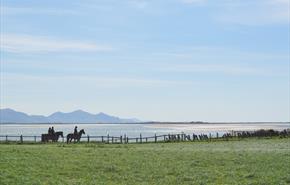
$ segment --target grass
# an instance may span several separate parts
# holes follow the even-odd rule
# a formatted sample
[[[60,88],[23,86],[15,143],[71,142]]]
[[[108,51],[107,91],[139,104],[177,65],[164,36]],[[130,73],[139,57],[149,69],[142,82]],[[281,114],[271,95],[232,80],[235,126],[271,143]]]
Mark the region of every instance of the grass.
[[[135,144],[69,144],[0,144],[0,185],[23,184],[132,184],[232,184],[290,184],[290,138],[286,139],[247,139],[239,141],[198,142]]]

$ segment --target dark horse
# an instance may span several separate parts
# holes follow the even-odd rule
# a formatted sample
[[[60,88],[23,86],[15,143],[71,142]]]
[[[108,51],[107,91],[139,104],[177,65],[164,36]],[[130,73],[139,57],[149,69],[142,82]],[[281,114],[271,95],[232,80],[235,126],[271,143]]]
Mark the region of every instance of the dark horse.
[[[75,143],[75,141],[79,142],[83,133],[84,135],[85,133],[84,129],[81,129],[77,134],[71,133],[67,135],[67,143],[72,141],[73,138]]]
[[[53,134],[42,134],[41,137],[41,141],[44,142],[48,142],[50,140],[53,142],[57,142],[60,136],[63,138],[63,132],[56,132]]]

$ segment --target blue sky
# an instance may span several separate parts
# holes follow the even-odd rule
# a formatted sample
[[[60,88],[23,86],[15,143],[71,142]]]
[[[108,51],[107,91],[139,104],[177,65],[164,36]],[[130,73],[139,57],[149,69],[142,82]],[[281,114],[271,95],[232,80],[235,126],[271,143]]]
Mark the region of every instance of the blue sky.
[[[1,0],[1,108],[11,108],[31,114],[41,114],[48,115],[55,111],[67,112],[79,109],[94,113],[103,112],[122,117],[136,117],[142,120],[177,121],[286,121],[290,120],[289,33],[289,0],[148,0],[72,0],[68,1],[58,0],[43,1],[31,0]]]

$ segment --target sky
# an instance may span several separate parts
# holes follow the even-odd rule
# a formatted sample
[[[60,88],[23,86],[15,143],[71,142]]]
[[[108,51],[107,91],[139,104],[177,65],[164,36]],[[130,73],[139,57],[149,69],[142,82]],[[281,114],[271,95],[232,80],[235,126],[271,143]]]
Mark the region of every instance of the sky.
[[[1,57],[0,102],[1,108],[10,108],[30,114],[49,115],[56,111],[68,112],[80,109],[93,113],[104,112],[116,116],[128,118],[134,117],[142,120],[177,121],[290,121],[290,38],[289,34],[290,0],[121,0],[51,0],[47,1],[31,0],[1,0]]]

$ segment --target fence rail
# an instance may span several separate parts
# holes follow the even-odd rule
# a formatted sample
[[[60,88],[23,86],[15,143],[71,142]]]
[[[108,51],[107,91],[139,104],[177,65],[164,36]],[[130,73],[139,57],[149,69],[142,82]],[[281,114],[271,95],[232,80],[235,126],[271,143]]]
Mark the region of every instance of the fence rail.
[[[198,141],[227,140],[231,138],[239,138],[237,139],[252,137],[272,137],[276,136],[285,137],[290,137],[290,129],[286,129],[282,131],[275,131],[271,129],[269,130],[245,131],[231,131],[220,136],[218,132],[214,133],[202,134],[195,135],[194,133],[190,134],[181,133],[179,134],[172,134],[156,135],[147,137],[143,137],[141,133],[138,137],[129,137],[125,134],[117,137],[117,136],[104,135],[102,136],[91,136],[89,135],[81,137],[81,141],[84,142],[116,143],[124,144],[131,143],[145,143],[170,142],[193,141]],[[41,142],[41,136],[17,135],[0,135],[0,142],[10,142],[12,141],[21,143],[26,142]],[[66,139],[60,137],[60,142],[66,142]]]

